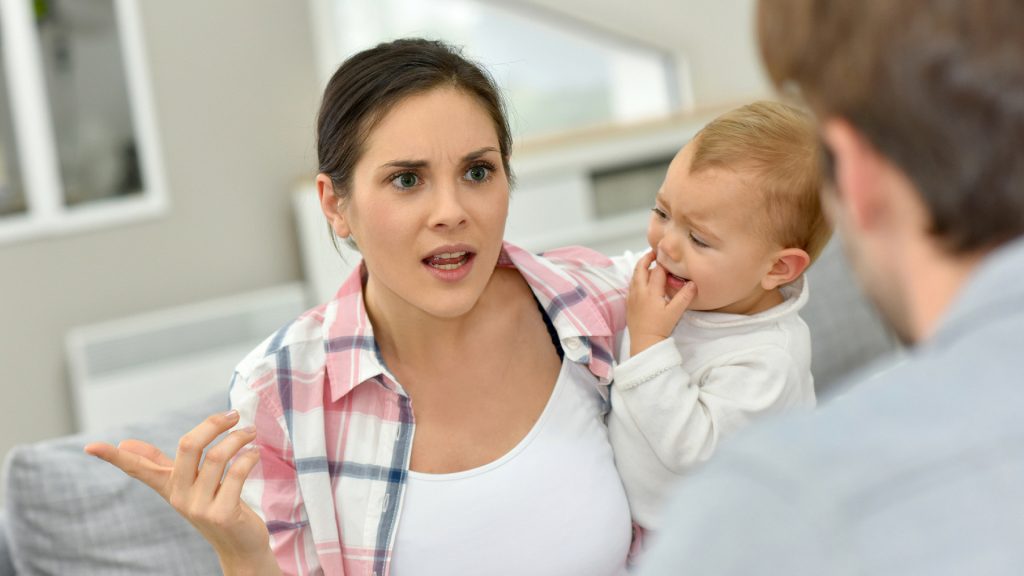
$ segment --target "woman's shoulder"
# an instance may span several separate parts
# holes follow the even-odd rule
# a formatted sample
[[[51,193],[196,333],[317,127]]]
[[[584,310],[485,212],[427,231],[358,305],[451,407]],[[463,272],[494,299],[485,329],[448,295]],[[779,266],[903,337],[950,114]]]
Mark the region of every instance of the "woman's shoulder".
[[[248,353],[238,364],[235,370],[236,374],[248,380],[261,379],[265,377],[273,378],[283,368],[282,364],[286,363],[291,367],[301,367],[308,370],[324,363],[325,326],[329,323],[334,307],[329,303],[325,303],[306,311],[268,336]]]
[[[532,254],[512,246],[506,246],[515,266],[531,286],[545,308],[558,312],[568,309],[581,318],[592,318],[595,313],[603,319],[603,325],[614,334],[625,326],[625,303],[628,287],[628,278],[624,278],[616,264],[608,256],[589,248],[575,246],[553,249],[537,254]]]
[[[594,295],[601,295],[608,292],[625,293],[628,287],[628,278],[622,272],[622,267],[612,258],[600,252],[583,246],[568,246],[542,252],[539,257],[546,260],[577,282],[581,288]]]

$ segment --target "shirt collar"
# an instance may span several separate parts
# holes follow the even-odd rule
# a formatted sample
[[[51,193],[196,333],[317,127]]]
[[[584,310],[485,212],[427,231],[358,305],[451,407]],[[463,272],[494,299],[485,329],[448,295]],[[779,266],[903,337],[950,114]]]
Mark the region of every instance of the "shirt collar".
[[[552,261],[505,242],[496,266],[517,269],[530,287],[554,326],[568,359],[588,366],[594,375],[604,380],[611,378],[611,346],[602,345],[614,339],[614,333],[578,279]],[[375,339],[363,297],[364,265],[361,261],[325,308],[324,331],[324,348],[332,401],[338,401],[362,383],[388,374]]]

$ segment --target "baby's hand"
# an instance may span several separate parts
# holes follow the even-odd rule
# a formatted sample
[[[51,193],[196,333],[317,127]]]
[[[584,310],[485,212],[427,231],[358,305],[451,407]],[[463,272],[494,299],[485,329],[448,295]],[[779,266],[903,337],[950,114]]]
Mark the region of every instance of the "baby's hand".
[[[668,301],[665,296],[666,273],[660,265],[651,270],[650,266],[656,258],[655,252],[651,251],[644,255],[635,267],[630,287],[627,303],[627,324],[630,340],[630,355],[634,356],[661,341],[671,336],[672,332],[696,294],[696,285],[692,282],[688,282]]]

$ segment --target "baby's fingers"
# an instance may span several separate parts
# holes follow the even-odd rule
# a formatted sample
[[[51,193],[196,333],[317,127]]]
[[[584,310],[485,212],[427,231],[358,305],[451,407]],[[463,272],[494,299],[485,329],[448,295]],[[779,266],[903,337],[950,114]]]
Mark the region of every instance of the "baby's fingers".
[[[122,450],[109,444],[97,442],[85,446],[84,451],[89,454],[99,458],[117,467],[130,476],[141,481],[165,498],[167,498],[167,482],[170,476],[171,468],[135,453],[126,450]]]
[[[651,264],[655,261],[656,255],[653,250],[644,254],[638,261],[634,268],[633,277],[632,281],[634,285],[647,283],[649,278]]]
[[[649,284],[649,289],[652,297],[663,301],[665,294],[665,286],[667,278],[665,270],[659,265],[650,271]]]
[[[684,285],[671,299],[667,304],[667,308],[670,313],[674,315],[681,316],[689,307],[696,295],[697,291],[697,287],[693,281],[687,281]]]

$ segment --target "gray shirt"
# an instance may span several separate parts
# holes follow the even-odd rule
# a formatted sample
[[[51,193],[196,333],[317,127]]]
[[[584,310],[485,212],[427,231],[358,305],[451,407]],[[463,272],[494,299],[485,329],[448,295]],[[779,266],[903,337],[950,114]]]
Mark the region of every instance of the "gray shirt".
[[[653,536],[653,548],[642,558],[640,574],[734,575],[767,574],[830,576],[875,575],[1024,574],[1024,312],[1024,240],[1019,239],[987,257],[959,295],[933,338],[913,350],[902,363],[857,386],[812,414],[791,417],[754,428],[725,446],[708,466],[680,486],[666,512],[661,533]]]

